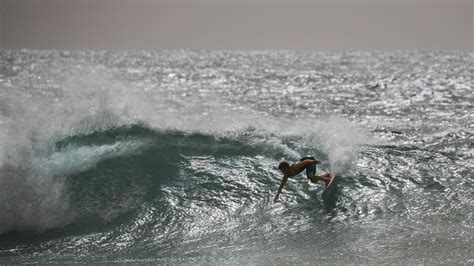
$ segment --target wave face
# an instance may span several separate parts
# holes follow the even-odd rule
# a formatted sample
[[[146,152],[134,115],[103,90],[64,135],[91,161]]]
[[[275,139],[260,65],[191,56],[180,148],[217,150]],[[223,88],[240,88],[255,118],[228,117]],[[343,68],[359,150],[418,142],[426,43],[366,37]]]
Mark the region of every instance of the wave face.
[[[254,264],[351,263],[472,263],[473,214],[472,75],[469,68],[474,62],[474,54],[465,52],[438,53],[378,52],[326,53],[194,51],[128,52],[119,53],[19,50],[0,50],[0,263],[137,262],[145,263]],[[293,161],[310,154],[321,160],[316,172],[336,172],[339,178],[335,192],[326,201],[321,199],[322,184],[309,183],[303,174],[290,179],[277,203],[272,202],[282,174],[275,168],[281,160]]]

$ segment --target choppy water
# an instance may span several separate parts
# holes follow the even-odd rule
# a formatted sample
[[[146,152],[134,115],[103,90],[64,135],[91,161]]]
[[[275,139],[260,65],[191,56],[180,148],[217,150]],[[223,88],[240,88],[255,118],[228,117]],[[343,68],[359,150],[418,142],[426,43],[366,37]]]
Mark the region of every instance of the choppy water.
[[[474,54],[467,52],[350,52],[330,53],[190,51],[128,52],[115,53],[21,50],[0,50],[0,263],[131,262],[203,264],[400,263],[473,263],[473,120],[473,76]],[[327,201],[321,200],[322,184],[310,184],[304,176],[293,178],[286,186],[278,203],[271,202],[282,174],[275,167],[281,159],[293,161],[304,155],[312,155],[323,161],[317,172],[335,171],[339,177],[336,191]]]

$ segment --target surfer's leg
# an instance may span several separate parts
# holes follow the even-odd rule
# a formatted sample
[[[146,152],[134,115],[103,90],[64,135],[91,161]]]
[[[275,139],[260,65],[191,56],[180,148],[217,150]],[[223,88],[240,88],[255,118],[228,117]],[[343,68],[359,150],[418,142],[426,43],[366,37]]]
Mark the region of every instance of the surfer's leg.
[[[305,166],[306,171],[306,175],[308,179],[309,179],[313,182],[317,182],[313,180],[316,175],[316,164],[314,163],[311,164]],[[313,160],[315,159],[311,157],[312,161]]]
[[[316,183],[318,181],[323,181],[327,183],[330,179],[329,174],[322,175],[320,176],[316,175],[312,174],[314,175],[308,175],[308,179],[312,180],[311,181],[311,182]]]
[[[324,179],[325,185],[327,187],[331,179],[330,174],[331,173],[327,173],[323,175],[320,176]]]
[[[326,173],[326,174],[318,176],[316,175],[310,177],[309,175],[308,177],[312,183],[315,183],[319,181],[323,181],[325,183],[325,187],[327,187],[330,181],[330,173]]]
[[[318,179],[318,176],[314,176],[309,178],[313,184],[314,183],[315,183],[319,181],[321,179]]]
[[[319,176],[327,180],[330,180],[331,176],[331,173],[327,173]]]
[[[310,179],[313,183],[318,181],[316,178],[315,174],[313,173],[306,173],[308,179]]]

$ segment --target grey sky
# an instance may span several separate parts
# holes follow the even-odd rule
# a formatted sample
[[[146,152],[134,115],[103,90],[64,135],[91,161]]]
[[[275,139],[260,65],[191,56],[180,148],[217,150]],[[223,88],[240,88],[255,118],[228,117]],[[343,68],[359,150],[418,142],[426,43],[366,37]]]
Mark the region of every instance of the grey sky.
[[[473,24],[474,0],[301,0],[294,1],[248,0],[156,0],[0,0],[0,48],[56,48],[79,49],[173,49],[177,48],[212,49],[282,49],[305,50],[402,49],[443,50],[474,49],[474,28]]]

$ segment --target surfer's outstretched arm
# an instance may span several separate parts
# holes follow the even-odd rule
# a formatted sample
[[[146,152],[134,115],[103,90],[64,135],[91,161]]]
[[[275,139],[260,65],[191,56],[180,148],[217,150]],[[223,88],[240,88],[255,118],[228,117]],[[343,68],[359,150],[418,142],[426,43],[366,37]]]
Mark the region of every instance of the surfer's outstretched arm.
[[[277,201],[280,194],[282,190],[288,179],[288,176],[286,175],[284,175],[280,185],[277,191],[277,193],[274,199],[274,203],[275,202]]]

